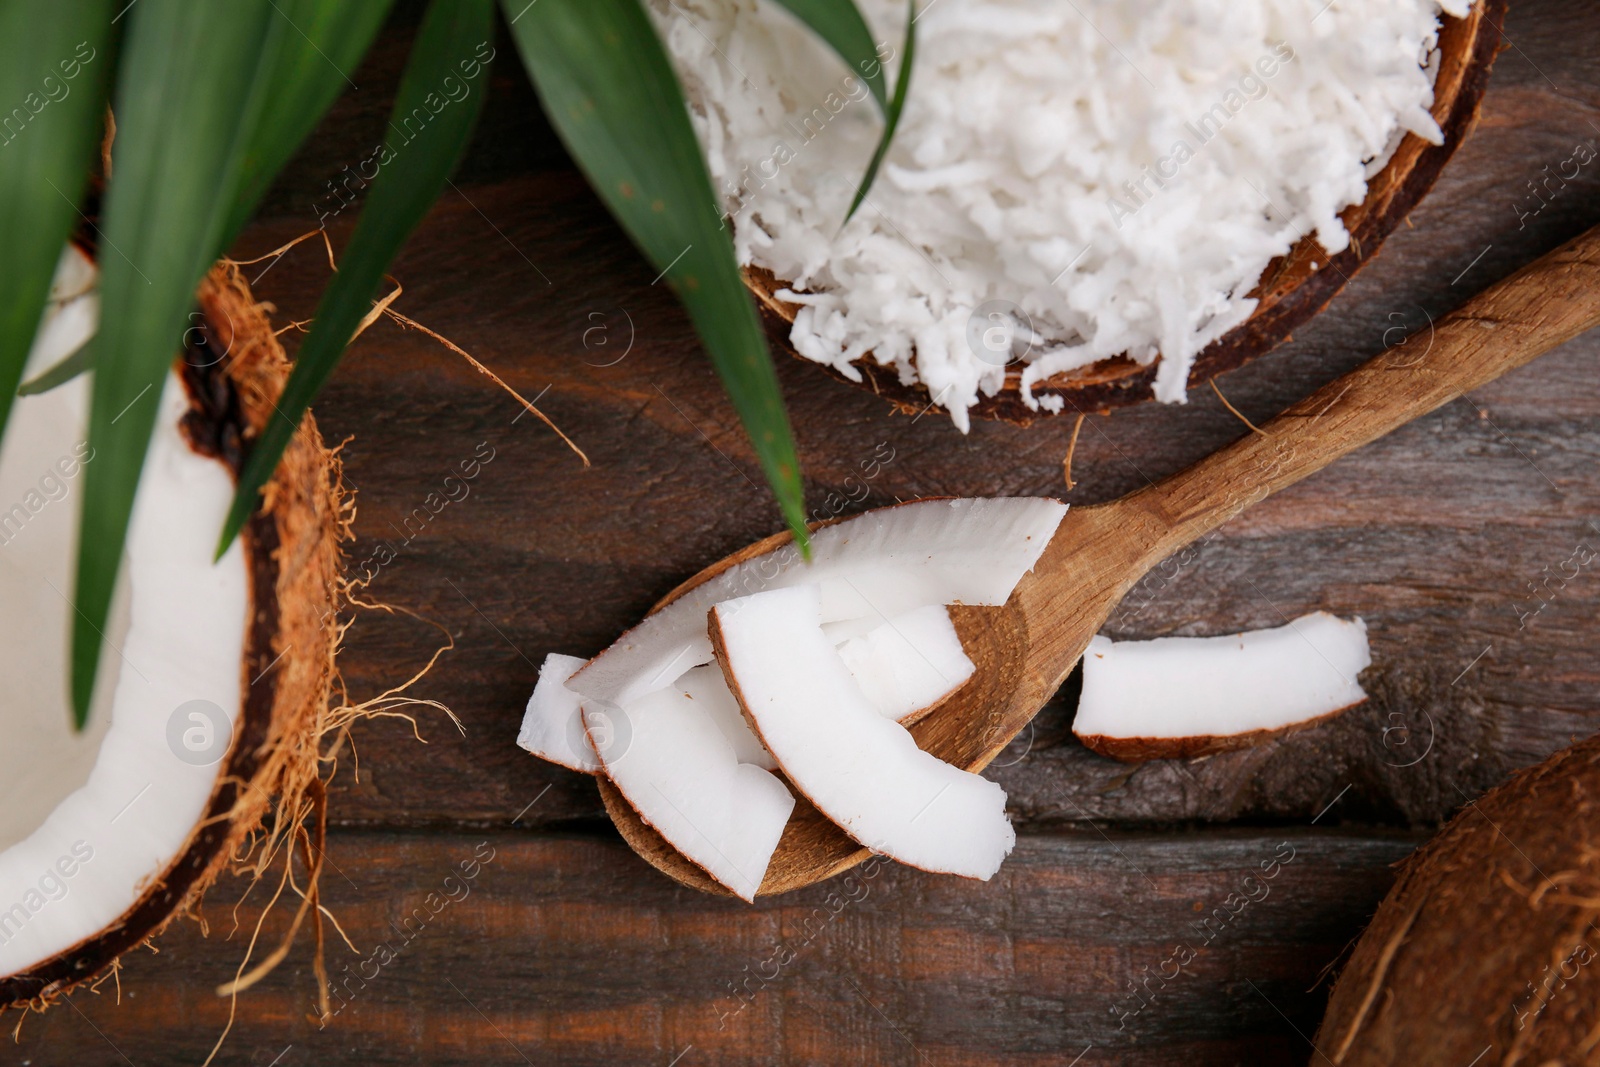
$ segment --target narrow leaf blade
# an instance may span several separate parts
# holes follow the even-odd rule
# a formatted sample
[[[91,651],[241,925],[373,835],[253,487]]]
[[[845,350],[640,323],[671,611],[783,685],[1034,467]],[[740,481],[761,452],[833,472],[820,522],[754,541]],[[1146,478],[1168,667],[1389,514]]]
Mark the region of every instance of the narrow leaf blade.
[[[765,475],[800,546],[808,546],[798,461],[778,382],[752,301],[744,286],[678,82],[651,22],[637,0],[543,0],[526,7],[513,0],[506,10],[523,59],[553,126],[606,205],[683,303],[751,439]]]
[[[865,80],[882,113],[887,114],[889,104],[882,64],[868,26],[853,0],[775,0],[806,25],[832,48],[850,69]]]
[[[0,115],[0,276],[8,281],[0,290],[0,438],[48,296],[56,263],[78,217],[77,208],[98,142],[111,60],[108,50],[112,13],[109,0],[61,0],[44,18],[31,4],[0,4],[0,101],[13,109]]]
[[[186,0],[142,0],[127,16],[131,22],[121,57],[116,94],[117,137],[102,230],[102,312],[91,404],[89,442],[100,459],[85,470],[71,663],[74,719],[80,729],[86,720],[98,665],[99,651],[139,478],[156,417],[163,381],[177,351],[197,283],[209,265],[228,200],[237,178],[236,148],[261,47],[270,0],[232,0],[227,4],[194,4]]]
[[[217,551],[220,557],[241,529],[310,404],[335,367],[365,314],[388,266],[433,203],[465,149],[488,89],[487,68],[493,57],[493,0],[433,0],[421,24],[396,97],[388,139],[371,157],[377,169],[364,208],[335,275],[324,294],[274,414],[251,448]],[[462,86],[459,100],[450,84]]]
[[[892,142],[908,93],[914,61],[916,38],[915,22],[917,17],[916,0],[908,0],[908,18],[903,46],[901,63],[897,76],[895,90],[885,115],[885,126],[872,158],[845,217],[847,223],[864,200],[874,181],[881,164]]]
[[[351,79],[392,6],[393,0],[275,0],[269,28],[276,38],[273,53],[258,78],[258,108],[243,155],[234,206],[221,238],[223,245],[230,243],[259,203],[275,177],[338,96],[355,85]]]
[[[92,337],[74,352],[16,388],[16,396],[36,395],[48,392],[92,369],[94,364],[94,339]]]

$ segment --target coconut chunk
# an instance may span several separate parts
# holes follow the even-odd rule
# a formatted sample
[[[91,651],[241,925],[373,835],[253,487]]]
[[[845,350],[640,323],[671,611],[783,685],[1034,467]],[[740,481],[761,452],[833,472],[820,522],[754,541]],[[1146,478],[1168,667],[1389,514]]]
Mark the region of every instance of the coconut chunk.
[[[517,744],[525,750],[546,760],[579,772],[596,774],[602,766],[584,730],[581,714],[579,695],[566,687],[567,680],[588,661],[580,658],[551,652],[539,669],[538,681],[528,701]]]
[[[565,685],[569,678],[588,661],[581,658],[551,652],[541,666],[536,686],[528,701],[517,743],[521,748],[548,761],[581,773],[604,773],[581,712],[582,698]],[[734,748],[739,760],[771,771],[777,766],[743,718],[718,668],[709,664],[689,670],[675,680],[672,687],[702,705]],[[603,736],[610,739],[618,726],[607,718]]]
[[[975,667],[966,655],[944,605],[928,605],[886,620],[866,633],[843,642],[837,650],[866,697],[884,717],[905,723],[920,717],[951,694],[970,677]]]
[[[698,703],[711,717],[733,748],[740,762],[757,766],[769,771],[777,769],[777,764],[743,716],[737,701],[729,690],[720,668],[713,663],[693,668],[675,681],[674,688]]]
[[[586,702],[583,708],[584,723],[615,731],[610,743],[596,746],[606,774],[642,819],[657,830],[672,846],[741,898],[753,900],[794,805],[793,795],[773,773],[742,761],[704,701],[674,687],[645,695],[624,708],[600,709]]]
[[[787,777],[823,813],[859,843],[907,864],[932,871],[988,880],[1014,845],[1015,835],[1005,813],[1005,795],[998,785],[922,752],[906,728],[880,714],[822,629],[823,591],[815,584],[772,590],[718,604],[710,611],[710,635],[730,688]]]
[[[706,633],[706,612],[715,604],[764,590],[811,584],[818,585],[823,622],[890,618],[919,607],[948,604],[1001,605],[1042,554],[1066,511],[1066,505],[1049,498],[960,498],[924,500],[873,511],[818,529],[812,536],[813,560],[807,564],[791,543],[737,564],[690,590],[631,629],[570,679],[570,686],[585,696],[623,706],[637,696],[667,687],[688,668],[711,661],[711,650]]]
[[[1356,677],[1371,663],[1364,622],[1316,612],[1276,628],[1215,637],[1116,642],[1097,635],[1084,655],[1083,689],[1073,730],[1085,745],[1102,754],[1126,760],[1195,756],[1252,745],[1279,734],[1313,725],[1367,698]]]

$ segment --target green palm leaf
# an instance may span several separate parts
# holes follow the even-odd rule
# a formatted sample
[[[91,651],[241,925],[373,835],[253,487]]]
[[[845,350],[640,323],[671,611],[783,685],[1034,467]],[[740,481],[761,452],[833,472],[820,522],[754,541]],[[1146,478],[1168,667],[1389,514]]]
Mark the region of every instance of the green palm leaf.
[[[54,268],[77,217],[77,207],[98,141],[111,61],[107,48],[112,15],[109,0],[62,0],[44,18],[32,4],[0,4],[0,103],[13,109],[0,115],[0,276],[8,280],[0,292],[0,437],[3,431],[47,297]]]
[[[849,68],[865,80],[881,111],[887,114],[889,103],[882,68],[870,30],[853,0],[776,0],[832,47]]]
[[[874,181],[881,164],[890,146],[906,101],[913,67],[916,41],[915,24],[917,17],[916,0],[908,0],[908,16],[900,64],[894,93],[885,112],[885,126],[872,158],[845,217],[847,223],[864,200]]]
[[[230,243],[254,210],[270,184],[340,93],[355,84],[350,80],[391,7],[393,0],[273,0],[274,15],[269,25],[273,45],[271,57],[258,76],[258,113],[241,161],[233,210],[224,229],[224,243]]]
[[[759,461],[798,543],[809,551],[798,462],[779,387],[755,309],[743,284],[679,84],[650,21],[637,0],[508,0],[507,13],[524,62],[553,126],[606,205],[682,301],[754,445]]]
[[[486,69],[493,56],[493,0],[434,0],[422,23],[398,91],[387,140],[370,159],[378,169],[359,220],[335,276],[319,304],[310,333],[299,352],[275,414],[251,448],[218,548],[219,557],[237,535],[313,398],[330,375],[363,318],[390,262],[430,207],[465,148],[487,90]]]
[[[102,637],[137,486],[157,412],[162,383],[178,348],[196,286],[216,252],[237,179],[241,140],[246,137],[256,70],[267,33],[270,0],[231,0],[226,4],[195,4],[185,0],[143,0],[131,10],[116,92],[117,135],[102,229],[102,328],[98,334],[88,442],[101,459],[86,468],[72,646],[72,689],[75,721],[80,728],[88,715]]]
[[[41,394],[52,390],[93,368],[95,342],[92,336],[75,351],[52,366],[42,371],[16,388],[15,396],[27,396]]]

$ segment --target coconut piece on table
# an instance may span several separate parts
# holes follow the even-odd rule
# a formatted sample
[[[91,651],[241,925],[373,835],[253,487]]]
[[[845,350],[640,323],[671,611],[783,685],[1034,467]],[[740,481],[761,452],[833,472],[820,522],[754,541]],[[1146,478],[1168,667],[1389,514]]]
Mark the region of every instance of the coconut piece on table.
[[[585,701],[582,714],[590,730],[606,729],[611,736],[595,745],[605,773],[644,822],[655,828],[673,847],[741,898],[752,901],[795,803],[791,793],[773,773],[743,761],[705,702],[674,686],[638,697],[625,708],[601,708]]]
[[[1016,842],[1000,786],[921,751],[906,728],[880,714],[822,629],[822,590],[814,584],[767,591],[716,605],[710,612],[709,633],[730,688],[791,783],[854,840],[904,863],[931,871],[984,879],[991,877]]]
[[[886,620],[862,635],[845,640],[837,650],[866,697],[884,717],[906,724],[920,718],[954,692],[970,677],[975,667],[964,651],[947,609],[941,605],[928,605]]]
[[[1190,757],[1244,747],[1321,722],[1367,698],[1357,677],[1371,662],[1364,623],[1317,611],[1277,628],[1214,637],[1116,641],[1097,635],[1085,651],[1082,694],[1073,729],[1083,743],[1098,753],[1125,760]]]
[[[813,561],[806,563],[792,542],[733,565],[677,597],[627,632],[570,679],[570,687],[586,696],[617,705],[669,684],[690,667],[711,661],[711,650],[706,633],[706,611],[720,602],[761,591],[804,584],[818,584],[823,623],[857,619],[883,620],[919,607],[957,603],[994,606],[1004,604],[1021,578],[1033,568],[1066,512],[1066,505],[1049,498],[950,498],[925,500],[874,510],[818,529],[812,536]]]
[[[528,703],[516,743],[525,750],[548,761],[582,773],[604,773],[581,712],[581,697],[566,686],[567,680],[588,661],[581,658],[551,652],[541,666],[538,681]],[[702,705],[734,748],[739,761],[772,770],[776,765],[744,720],[717,667],[709,665],[689,669],[671,686]],[[596,716],[596,736],[606,741],[616,732],[610,716]]]

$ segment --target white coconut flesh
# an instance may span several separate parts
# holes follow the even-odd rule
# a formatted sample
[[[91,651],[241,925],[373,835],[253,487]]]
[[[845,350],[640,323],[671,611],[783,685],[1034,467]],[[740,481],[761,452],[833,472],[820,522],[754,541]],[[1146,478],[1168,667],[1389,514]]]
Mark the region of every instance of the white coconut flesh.
[[[583,730],[580,707],[580,697],[565,685],[572,674],[587,662],[582,658],[551,652],[540,667],[535,688],[529,698],[517,742],[520,747],[546,760],[579,772],[594,773],[601,769],[601,765]]]
[[[549,761],[582,773],[603,773],[603,765],[588,734],[581,711],[582,698],[564,684],[587,660],[551,652],[541,666],[538,681],[528,703],[518,741],[520,748]],[[739,761],[770,770],[776,766],[744,719],[717,666],[711,665],[690,668],[670,686],[705,710],[734,749]],[[600,738],[609,738],[617,725],[608,717],[596,720]]]
[[[838,645],[839,655],[866,697],[882,716],[899,722],[914,718],[952,694],[971,676],[975,667],[966,654],[945,606],[931,605],[906,612]]]
[[[925,870],[982,879],[992,877],[1016,841],[1005,811],[1005,794],[998,785],[922,752],[907,729],[880,713],[823,630],[822,590],[816,584],[771,590],[719,604],[711,610],[711,626],[717,637],[720,661],[734,693],[786,776],[818,809],[856,841],[880,853]]]
[[[78,519],[85,464],[95,461],[84,442],[90,380],[84,375],[44,394],[16,399],[0,453],[0,674],[6,696],[0,712],[0,977],[15,974],[65,951],[121,917],[184,849],[217,783],[241,709],[241,664],[248,610],[246,560],[238,543],[214,566],[211,553],[232,496],[234,481],[223,463],[194,452],[178,428],[189,402],[180,380],[170,374],[162,389],[143,399],[161,408],[136,499],[126,548],[117,623],[108,630],[90,729],[81,735],[71,729],[68,655]],[[24,372],[32,377],[59,362],[74,331],[54,331],[54,321],[41,334]]]
[[[1083,738],[1131,739],[1224,738],[1243,734],[1277,731],[1327,715],[1366,699],[1357,677],[1371,662],[1364,623],[1319,612],[1301,617],[1282,627],[1222,636],[1195,638],[1173,637],[1142,641],[1113,641],[1099,635],[1091,641],[1083,659],[1083,687],[1073,731]]]
[[[743,761],[705,702],[674,686],[639,697],[625,709],[584,707],[584,720],[597,733],[595,747],[607,776],[644,821],[656,829],[672,846],[741,898],[753,901],[794,805],[794,798],[774,773]]]
[[[823,623],[870,619],[871,625],[930,604],[1001,605],[1042,554],[1066,510],[1064,503],[1048,498],[930,499],[872,511],[819,529],[812,536],[813,558],[808,564],[792,544],[739,563],[680,596],[623,635],[569,680],[569,687],[586,697],[618,706],[670,684],[686,670],[712,660],[706,629],[706,612],[717,603],[764,590],[811,584],[818,585]]]

